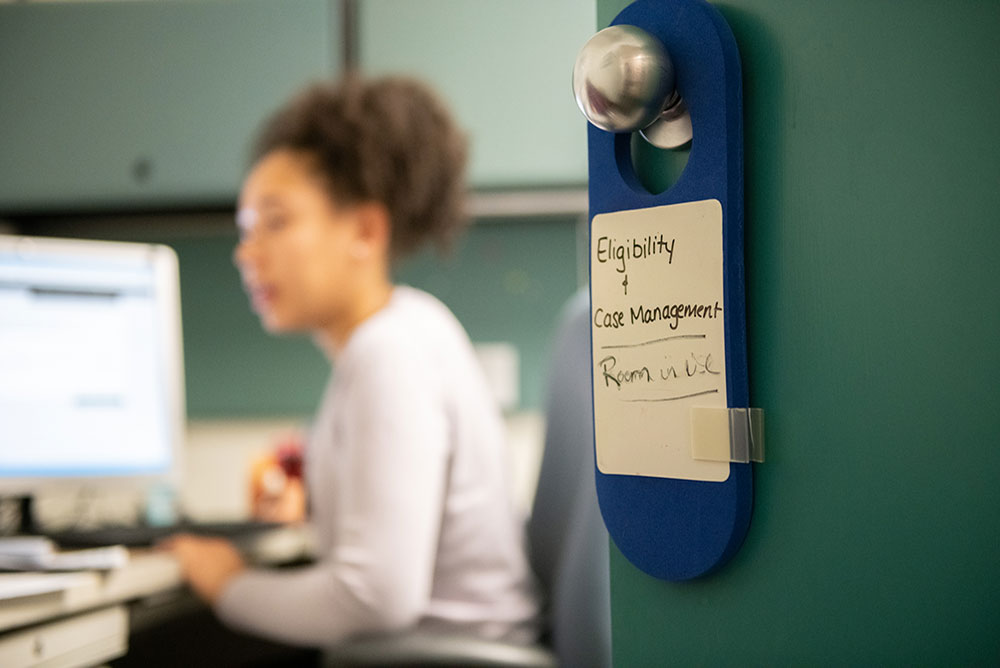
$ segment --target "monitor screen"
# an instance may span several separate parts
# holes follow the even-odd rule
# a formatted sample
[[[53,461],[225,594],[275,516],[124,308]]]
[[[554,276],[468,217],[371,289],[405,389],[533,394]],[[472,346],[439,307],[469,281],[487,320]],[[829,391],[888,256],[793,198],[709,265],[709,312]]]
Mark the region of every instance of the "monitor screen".
[[[0,495],[27,494],[56,483],[114,480],[136,482],[170,480],[176,475],[176,458],[183,436],[184,414],[179,285],[176,255],[168,247],[149,244],[0,236]]]

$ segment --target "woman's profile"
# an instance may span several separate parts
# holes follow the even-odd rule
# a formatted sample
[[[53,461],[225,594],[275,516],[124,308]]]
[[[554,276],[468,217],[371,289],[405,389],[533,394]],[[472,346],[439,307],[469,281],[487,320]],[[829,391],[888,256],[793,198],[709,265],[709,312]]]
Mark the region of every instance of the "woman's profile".
[[[350,79],[309,88],[277,112],[262,128],[240,195],[237,219],[241,239],[233,256],[253,306],[266,330],[276,333],[308,332],[331,361],[333,373],[317,410],[305,454],[305,480],[318,543],[317,563],[300,569],[272,571],[248,567],[230,543],[183,535],[168,542],[193,589],[212,604],[222,620],[238,629],[294,644],[327,645],[356,634],[413,628],[463,633],[527,643],[536,639],[538,607],[532,576],[523,548],[522,524],[508,500],[503,425],[463,327],[443,304],[425,292],[392,282],[394,263],[429,242],[445,248],[461,231],[465,142],[446,110],[425,86],[404,78]]]

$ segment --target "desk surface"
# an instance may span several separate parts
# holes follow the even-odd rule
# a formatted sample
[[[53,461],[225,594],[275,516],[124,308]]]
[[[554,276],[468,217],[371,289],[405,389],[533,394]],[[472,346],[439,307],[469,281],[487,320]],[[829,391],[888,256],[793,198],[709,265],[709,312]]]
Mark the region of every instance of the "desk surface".
[[[169,554],[152,550],[133,550],[126,566],[103,572],[94,571],[52,575],[63,580],[56,590],[26,596],[3,599],[0,603],[0,632],[78,613],[87,610],[144,598],[181,588],[183,584],[179,563]],[[276,565],[301,559],[312,554],[311,532],[301,527],[276,528],[256,537],[249,543],[241,546],[249,561],[256,565]],[[6,579],[12,584],[22,573],[0,574],[0,589]]]

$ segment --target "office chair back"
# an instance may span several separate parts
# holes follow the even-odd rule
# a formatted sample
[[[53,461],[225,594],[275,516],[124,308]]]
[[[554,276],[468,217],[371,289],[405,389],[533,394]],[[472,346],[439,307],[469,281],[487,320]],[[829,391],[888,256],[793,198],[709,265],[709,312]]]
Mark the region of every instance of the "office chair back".
[[[581,291],[564,308],[554,341],[547,396],[546,416],[547,424],[544,451],[528,534],[533,567],[548,598],[549,640],[561,665],[576,668],[601,668],[611,665],[611,651],[608,535],[600,515],[594,480],[593,419],[591,389],[590,304],[588,291]]]

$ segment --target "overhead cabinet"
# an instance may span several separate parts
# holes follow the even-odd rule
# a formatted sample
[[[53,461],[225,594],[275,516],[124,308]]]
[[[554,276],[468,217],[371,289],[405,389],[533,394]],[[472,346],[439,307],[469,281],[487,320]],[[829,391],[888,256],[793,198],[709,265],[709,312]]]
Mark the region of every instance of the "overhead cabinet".
[[[103,211],[231,205],[246,164],[248,145],[258,124],[293,92],[310,81],[338,73],[341,67],[341,7],[332,0],[276,2],[272,0],[127,1],[0,4],[0,214],[99,210]]]
[[[577,52],[594,32],[595,3],[576,0],[507,0],[500,2],[478,0],[358,0],[358,65],[368,74],[406,72],[429,81],[448,102],[471,139],[469,175],[472,186],[481,189],[585,184],[587,176],[586,123],[572,99],[571,75]]]

